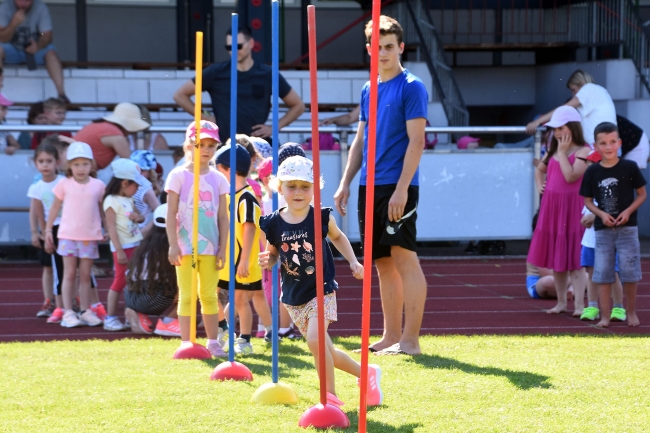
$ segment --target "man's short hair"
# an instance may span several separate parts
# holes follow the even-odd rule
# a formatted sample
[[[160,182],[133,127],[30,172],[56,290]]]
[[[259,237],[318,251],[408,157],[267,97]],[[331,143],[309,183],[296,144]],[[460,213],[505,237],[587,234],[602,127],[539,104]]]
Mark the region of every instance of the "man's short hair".
[[[248,26],[244,25],[240,25],[238,28],[238,34],[242,34],[248,42],[252,37],[252,32],[250,28]],[[232,36],[232,28],[231,28],[227,30],[226,36]]]
[[[59,98],[56,98],[53,97],[49,98],[43,102],[43,109],[46,110],[50,110],[60,108],[67,109],[67,106],[65,102]]]
[[[594,136],[597,142],[597,138],[598,134],[602,133],[607,134],[615,132],[618,134],[619,130],[616,124],[609,122],[603,122],[599,124],[595,128],[594,132]]]
[[[379,31],[381,36],[392,34],[396,36],[399,45],[403,40],[403,30],[401,26],[398,21],[393,18],[384,15],[380,15],[380,25]],[[371,44],[372,28],[373,23],[372,20],[367,23],[364,31],[365,33],[367,44]]]

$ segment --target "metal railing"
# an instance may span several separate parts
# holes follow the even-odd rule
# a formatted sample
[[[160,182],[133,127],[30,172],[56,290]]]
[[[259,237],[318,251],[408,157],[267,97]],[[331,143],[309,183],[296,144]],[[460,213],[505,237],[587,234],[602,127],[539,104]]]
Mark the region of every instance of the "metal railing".
[[[650,92],[650,29],[645,27],[632,0],[598,0],[573,2],[569,0],[561,5],[547,0],[531,0],[524,3],[503,1],[489,2],[482,0],[466,0],[452,9],[445,8],[445,2],[431,3],[431,9],[427,10],[441,42],[462,49],[484,46],[496,49],[501,45],[517,45],[522,48],[561,45],[591,48],[591,60],[598,59],[597,50],[601,50],[600,57],[615,58],[630,58],[636,66],[641,84]],[[637,86],[637,96],[641,97],[641,86]],[[614,52],[606,52],[609,46]],[[421,1],[413,1],[414,6]]]
[[[469,124],[469,115],[451,68],[447,63],[445,53],[427,9],[423,8],[423,0],[412,0],[408,1],[394,2],[381,9],[383,14],[391,16],[401,23],[404,33],[404,40],[405,44],[418,47],[418,52],[422,54],[432,77],[434,93],[433,100],[441,102],[448,120],[449,125],[456,126],[464,126]]]

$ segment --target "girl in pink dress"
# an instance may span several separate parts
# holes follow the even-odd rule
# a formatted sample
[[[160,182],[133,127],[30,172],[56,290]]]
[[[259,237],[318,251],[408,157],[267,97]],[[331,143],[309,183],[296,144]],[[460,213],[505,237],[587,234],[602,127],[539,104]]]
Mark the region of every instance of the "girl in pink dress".
[[[533,235],[527,261],[539,267],[552,269],[557,293],[557,305],[546,312],[553,314],[561,313],[567,310],[567,290],[570,284],[574,289],[574,316],[583,314],[586,283],[585,274],[580,265],[581,244],[584,228],[580,225],[581,213],[584,203],[579,191],[583,175],[587,167],[586,159],[590,150],[584,141],[580,114],[574,107],[562,106],[555,110],[550,121],[545,125],[553,129],[553,137],[548,153],[538,165],[535,174],[535,180],[539,191],[543,196],[540,207],[538,223]]]

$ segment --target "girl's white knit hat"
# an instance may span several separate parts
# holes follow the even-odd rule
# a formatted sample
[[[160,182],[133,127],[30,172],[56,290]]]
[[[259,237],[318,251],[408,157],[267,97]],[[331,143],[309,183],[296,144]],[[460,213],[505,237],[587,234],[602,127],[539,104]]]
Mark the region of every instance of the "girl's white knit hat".
[[[298,180],[308,182],[314,184],[313,164],[311,160],[301,156],[292,156],[283,161],[278,170],[277,179],[284,182],[285,181]]]

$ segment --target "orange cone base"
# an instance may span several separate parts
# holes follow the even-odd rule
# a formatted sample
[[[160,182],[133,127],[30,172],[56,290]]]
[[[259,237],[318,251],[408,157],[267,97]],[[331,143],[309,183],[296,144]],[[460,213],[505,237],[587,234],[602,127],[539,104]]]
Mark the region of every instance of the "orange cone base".
[[[346,414],[338,407],[328,404],[324,406],[319,403],[305,411],[301,417],[299,422],[299,426],[305,428],[312,426],[319,429],[338,428],[346,428],[350,426],[350,422]]]
[[[218,365],[214,370],[210,377],[211,380],[215,380],[224,381],[228,380],[241,381],[252,381],[253,377],[251,371],[244,364],[237,362],[231,362],[227,361]]]
[[[211,359],[212,355],[211,354],[206,347],[197,343],[191,343],[189,344],[185,344],[178,348],[173,355],[173,359]]]

